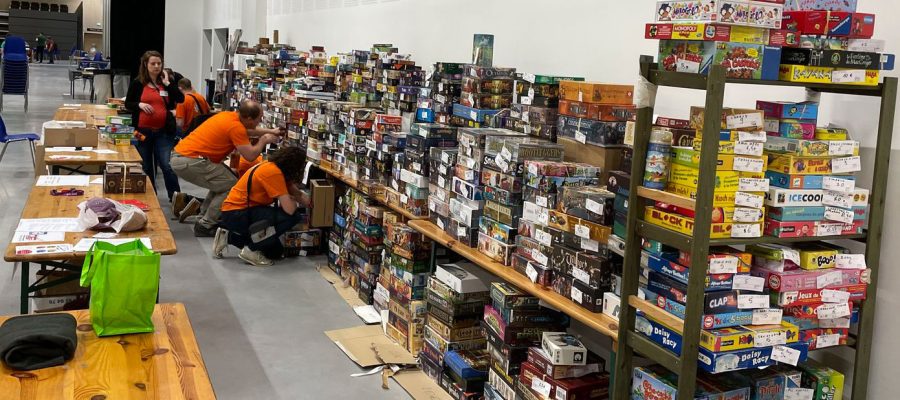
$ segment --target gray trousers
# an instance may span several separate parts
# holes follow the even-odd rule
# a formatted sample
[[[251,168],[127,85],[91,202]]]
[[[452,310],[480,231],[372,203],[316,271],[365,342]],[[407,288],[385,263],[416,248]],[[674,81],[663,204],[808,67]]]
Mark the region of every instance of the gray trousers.
[[[198,223],[206,228],[212,228],[220,223],[221,215],[221,207],[228,194],[237,181],[237,177],[228,167],[221,163],[214,163],[206,159],[190,158],[182,156],[174,152],[170,164],[178,177],[197,186],[207,189],[208,193],[201,207],[202,216]]]

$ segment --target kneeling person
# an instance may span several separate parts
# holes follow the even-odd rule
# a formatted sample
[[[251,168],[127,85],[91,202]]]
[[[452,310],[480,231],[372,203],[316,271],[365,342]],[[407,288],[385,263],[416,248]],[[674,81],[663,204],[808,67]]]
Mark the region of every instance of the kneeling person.
[[[280,236],[291,229],[301,221],[297,214],[298,204],[309,205],[309,199],[295,184],[301,180],[306,161],[305,150],[297,148],[283,148],[270,155],[269,160],[255,166],[245,173],[230,191],[222,206],[222,229],[218,229],[214,242],[214,256],[220,259],[228,244],[242,249],[239,258],[255,266],[264,266],[271,265],[273,259],[279,259],[283,257],[284,248],[280,240]],[[273,206],[277,199],[278,206]]]

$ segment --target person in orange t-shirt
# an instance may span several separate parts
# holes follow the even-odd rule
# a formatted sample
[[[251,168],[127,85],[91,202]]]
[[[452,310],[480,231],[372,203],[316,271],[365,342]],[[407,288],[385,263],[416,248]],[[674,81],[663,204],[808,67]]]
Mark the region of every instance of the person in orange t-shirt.
[[[184,95],[184,102],[178,104],[175,110],[176,124],[180,137],[182,132],[188,127],[196,116],[207,114],[211,111],[210,107],[204,98],[194,91],[192,87],[192,82],[187,78],[183,78],[178,81],[178,87]]]
[[[175,146],[171,165],[178,177],[203,188],[209,191],[201,207],[202,216],[194,226],[194,234],[198,237],[213,237],[221,216],[221,206],[228,193],[237,181],[235,173],[221,162],[235,150],[246,160],[255,160],[270,143],[276,143],[279,139],[280,130],[256,128],[262,119],[262,110],[259,104],[253,101],[243,101],[237,112],[221,112],[209,118]],[[250,142],[250,136],[260,136],[258,141],[254,146]]]
[[[255,266],[266,266],[283,257],[284,249],[279,237],[298,224],[301,219],[297,213],[298,203],[309,206],[310,200],[296,185],[302,180],[306,159],[305,150],[297,148],[290,147],[280,149],[269,156],[269,160],[256,165],[240,178],[229,193],[222,206],[222,227],[217,230],[213,244],[213,253],[216,258],[221,258],[228,244],[241,248],[239,258]],[[268,222],[269,228],[259,237],[250,231],[251,224],[258,224],[264,221]],[[279,207],[272,207],[277,200]]]

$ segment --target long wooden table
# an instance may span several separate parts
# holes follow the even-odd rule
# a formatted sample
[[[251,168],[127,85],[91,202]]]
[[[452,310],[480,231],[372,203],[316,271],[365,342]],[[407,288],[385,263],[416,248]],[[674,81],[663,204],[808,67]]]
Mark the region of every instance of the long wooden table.
[[[54,115],[54,120],[61,121],[81,121],[90,126],[102,126],[106,125],[106,116],[117,116],[119,111],[115,108],[110,108],[105,105],[85,104],[73,105],[59,107]]]
[[[96,149],[99,150],[112,150],[116,153],[97,153],[91,150],[86,151],[82,150],[58,152],[44,150],[44,163],[51,168],[51,174],[56,175],[63,169],[73,173],[81,173],[79,166],[98,166],[102,169],[107,163],[123,162],[134,163],[140,163],[142,158],[133,145],[123,146],[118,146],[107,143],[100,143]],[[86,156],[89,158],[60,158],[57,156]]]
[[[67,312],[76,318],[78,343],[74,358],[64,365],[32,371],[13,371],[0,363],[0,398],[26,400],[61,399],[215,399],[215,395],[187,313],[182,303],[156,305],[152,319],[157,332],[97,338],[91,326],[90,315],[87,310]],[[1,323],[10,317],[0,317]]]
[[[163,255],[171,255],[177,252],[176,244],[169,227],[167,218],[163,211],[148,179],[146,193],[112,194],[103,194],[103,184],[94,184],[77,188],[85,191],[84,196],[51,196],[50,191],[55,187],[41,187],[33,186],[20,219],[49,218],[75,218],[79,212],[77,205],[82,202],[93,197],[104,197],[115,200],[134,199],[145,203],[150,209],[146,212],[148,219],[146,227],[139,231],[119,233],[117,238],[137,238],[146,237],[150,239],[152,250]],[[84,252],[40,254],[16,254],[16,246],[30,245],[38,243],[9,243],[4,257],[5,261],[13,263],[18,262],[22,263],[21,280],[21,313],[28,313],[28,300],[29,294],[76,279],[77,275],[48,282],[40,282],[30,283],[30,263],[38,263],[42,268],[53,267],[73,271],[80,271]],[[81,238],[91,238],[97,231],[88,230],[83,232],[66,232],[64,243],[75,245]],[[90,176],[91,181],[103,177],[97,176]],[[60,186],[56,189],[68,189],[70,186]]]

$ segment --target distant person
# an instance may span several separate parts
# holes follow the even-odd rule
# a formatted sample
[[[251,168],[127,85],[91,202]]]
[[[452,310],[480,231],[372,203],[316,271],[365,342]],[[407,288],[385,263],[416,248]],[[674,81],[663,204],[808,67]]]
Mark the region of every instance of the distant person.
[[[150,50],[142,55],[138,77],[130,84],[125,101],[126,108],[132,112],[132,123],[135,128],[138,139],[136,147],[143,160],[143,170],[154,184],[156,190],[156,170],[158,166],[162,171],[168,197],[172,201],[174,193],[180,191],[178,177],[170,165],[171,153],[174,146],[176,133],[174,116],[169,112],[185,99],[177,85],[163,69],[163,58],[159,52]]]
[[[201,96],[193,89],[191,81],[187,78],[183,78],[178,81],[178,85],[185,98],[184,102],[178,104],[175,111],[176,123],[179,132],[179,137],[181,136],[180,132],[189,126],[196,116],[200,115],[209,114],[211,111],[210,107],[203,96]]]
[[[255,266],[269,266],[276,260],[283,258],[284,250],[280,237],[299,223],[301,219],[297,212],[299,204],[305,207],[309,205],[310,199],[296,186],[302,179],[306,159],[305,150],[294,147],[284,147],[269,156],[269,161],[263,162],[250,169],[233,187],[228,194],[222,206],[222,227],[217,230],[214,241],[213,256],[220,259],[229,244],[241,249],[239,257],[246,262]],[[258,231],[260,223],[264,229]]]
[[[92,43],[89,52],[90,60],[94,60],[97,53],[98,53],[97,48],[95,43]]]
[[[203,216],[194,225],[194,235],[198,237],[213,237],[221,218],[221,205],[237,180],[236,174],[222,161],[236,150],[244,159],[255,160],[270,143],[277,143],[281,131],[273,129],[257,129],[262,117],[262,109],[259,103],[247,100],[242,102],[237,112],[221,112],[209,118],[176,145],[172,161],[172,166],[176,174],[182,179],[208,190],[208,194],[200,207]],[[196,207],[196,199],[192,199],[181,215],[189,215],[192,207]],[[260,136],[256,145],[251,145],[250,136]]]
[[[49,64],[54,64],[54,62],[58,48],[58,45],[52,37],[48,37],[46,44],[46,50],[49,62]]]
[[[42,31],[38,35],[35,40],[36,43],[35,48],[36,55],[35,53],[35,58],[39,63],[43,63],[44,53],[46,46],[47,38]]]

